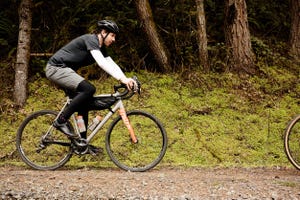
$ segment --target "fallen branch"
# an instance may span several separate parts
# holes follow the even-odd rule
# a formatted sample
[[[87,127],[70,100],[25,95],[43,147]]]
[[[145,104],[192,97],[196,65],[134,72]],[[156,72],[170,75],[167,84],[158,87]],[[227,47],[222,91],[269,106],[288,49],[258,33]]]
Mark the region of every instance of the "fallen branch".
[[[33,57],[50,57],[54,54],[52,53],[31,53],[30,56]]]

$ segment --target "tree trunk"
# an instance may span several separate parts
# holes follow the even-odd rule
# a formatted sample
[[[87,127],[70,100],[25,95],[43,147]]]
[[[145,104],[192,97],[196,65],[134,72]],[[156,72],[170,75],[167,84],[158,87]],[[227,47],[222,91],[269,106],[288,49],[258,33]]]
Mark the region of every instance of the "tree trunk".
[[[225,40],[228,51],[229,67],[231,71],[241,73],[254,73],[254,64],[255,56],[252,50],[248,23],[246,3],[245,0],[225,0]]]
[[[210,70],[209,67],[208,58],[207,43],[206,24],[205,14],[204,5],[204,0],[194,0],[196,1],[197,11],[197,17],[198,33],[199,51],[199,57],[201,66],[203,66],[204,71],[208,72]]]
[[[20,106],[23,106],[26,100],[27,96],[27,82],[30,54],[31,29],[32,21],[32,15],[31,11],[32,5],[32,0],[22,0],[20,4],[19,11],[19,34],[17,51],[17,55],[15,67],[15,76],[14,95],[15,103]]]
[[[168,53],[164,45],[157,32],[155,23],[152,15],[152,11],[149,3],[148,0],[135,0],[135,2],[137,10],[138,15],[147,37],[151,49],[155,57],[155,58],[159,65],[161,69],[161,71],[167,72],[171,69],[168,56]]]
[[[291,26],[290,37],[289,41],[290,45],[290,50],[289,52],[292,57],[298,62],[300,62],[300,0],[291,0],[291,15],[292,19]]]

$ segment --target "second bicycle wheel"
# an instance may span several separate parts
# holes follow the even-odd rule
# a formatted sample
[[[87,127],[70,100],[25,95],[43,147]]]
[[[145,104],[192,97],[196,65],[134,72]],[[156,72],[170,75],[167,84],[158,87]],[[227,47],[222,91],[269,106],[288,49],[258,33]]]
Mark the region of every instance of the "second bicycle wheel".
[[[140,172],[148,170],[156,166],[161,160],[165,154],[167,147],[167,135],[165,130],[163,126],[156,117],[146,112],[142,111],[128,111],[127,115],[131,125],[138,140],[138,143],[132,143],[129,134],[129,132],[122,119],[120,116],[113,121],[108,130],[106,136],[106,149],[110,157],[115,164],[119,167],[124,170],[135,172]]]
[[[28,165],[35,169],[44,170],[53,170],[58,168],[62,166],[69,160],[72,155],[70,140],[62,133],[54,128],[52,124],[56,117],[58,113],[54,111],[48,110],[42,110],[31,114],[23,121],[19,128],[17,132],[16,145],[18,151],[23,161]],[[68,125],[72,128],[71,124]]]
[[[284,145],[286,154],[290,162],[299,170],[300,170],[300,115],[299,115],[295,117],[288,125],[285,132]]]

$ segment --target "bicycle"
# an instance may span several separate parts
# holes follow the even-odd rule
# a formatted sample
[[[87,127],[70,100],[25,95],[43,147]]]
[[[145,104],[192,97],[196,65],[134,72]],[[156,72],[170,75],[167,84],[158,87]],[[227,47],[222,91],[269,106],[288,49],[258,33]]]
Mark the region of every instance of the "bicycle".
[[[288,158],[288,159],[292,164],[295,167],[299,170],[300,170],[300,115],[298,115],[292,119],[289,123],[285,131],[284,138],[284,144],[285,152]]]
[[[123,100],[131,98],[136,93],[140,94],[141,88],[141,84],[135,76],[134,78],[138,84],[137,91],[129,91],[125,85],[114,85],[114,94],[105,94],[95,95],[92,101],[88,104],[89,111],[94,110],[107,110],[106,114],[97,126],[88,135],[86,139],[81,137],[77,123],[76,124],[75,114],[73,114],[68,122],[69,128],[77,134],[77,138],[70,138],[56,129],[53,125],[54,121],[58,116],[71,101],[71,97],[66,93],[67,99],[62,108],[59,112],[51,110],[43,110],[37,111],[29,115],[21,124],[17,131],[16,146],[21,158],[26,164],[35,169],[42,170],[54,170],[60,168],[69,161],[73,154],[82,155],[90,153],[90,142],[99,131],[118,110],[120,114],[111,122],[106,132],[105,141],[105,147],[108,155],[115,165],[124,170],[135,172],[142,172],[150,169],[156,166],[162,159],[166,152],[168,139],[166,132],[161,122],[153,115],[147,112],[140,110],[125,111]]]

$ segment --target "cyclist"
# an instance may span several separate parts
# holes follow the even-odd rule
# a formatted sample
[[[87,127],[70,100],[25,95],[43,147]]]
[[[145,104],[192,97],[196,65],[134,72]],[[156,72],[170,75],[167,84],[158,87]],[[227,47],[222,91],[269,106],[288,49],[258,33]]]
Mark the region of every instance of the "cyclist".
[[[105,48],[115,42],[116,36],[119,32],[119,28],[115,22],[110,20],[101,20],[97,22],[97,30],[91,34],[85,34],[74,39],[56,52],[49,60],[45,70],[47,78],[62,88],[68,91],[72,91],[74,95],[71,102],[53,124],[56,128],[69,137],[75,137],[75,133],[71,131],[67,124],[67,121],[74,112],[78,112],[79,115],[82,115],[86,126],[88,122],[88,112],[83,105],[92,98],[96,90],[95,86],[75,72],[81,67],[96,63],[106,72],[119,81],[127,86],[129,90],[137,85],[132,78],[127,78],[120,68],[108,55]],[[86,131],[80,135],[86,138]]]

